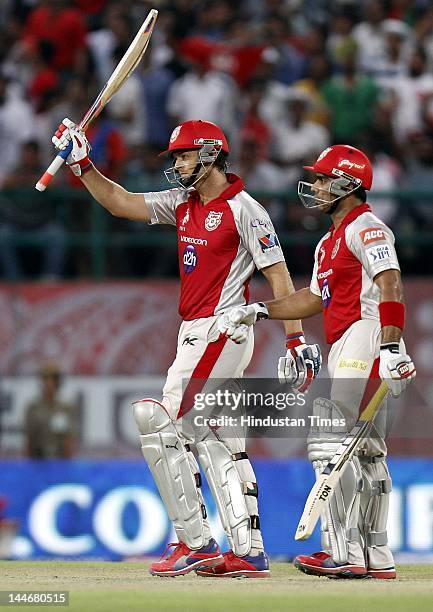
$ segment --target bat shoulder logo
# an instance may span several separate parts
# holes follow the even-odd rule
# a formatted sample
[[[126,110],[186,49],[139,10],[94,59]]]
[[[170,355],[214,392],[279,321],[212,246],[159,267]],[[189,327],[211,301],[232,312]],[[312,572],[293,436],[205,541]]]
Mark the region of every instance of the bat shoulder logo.
[[[179,126],[175,127],[170,137],[170,143],[173,143],[178,137],[181,131],[182,127],[180,124]]]

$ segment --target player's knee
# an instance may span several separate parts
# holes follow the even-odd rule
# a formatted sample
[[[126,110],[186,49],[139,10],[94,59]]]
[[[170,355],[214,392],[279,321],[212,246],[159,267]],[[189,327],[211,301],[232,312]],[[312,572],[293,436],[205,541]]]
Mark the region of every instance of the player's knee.
[[[313,404],[313,413],[312,426],[308,437],[307,446],[309,460],[313,463],[317,461],[329,461],[334,455],[345,436],[347,432],[346,422],[341,405],[326,398],[317,398]]]
[[[134,417],[140,434],[146,434],[158,432],[172,422],[164,406],[157,400],[150,398],[145,398],[132,404]]]

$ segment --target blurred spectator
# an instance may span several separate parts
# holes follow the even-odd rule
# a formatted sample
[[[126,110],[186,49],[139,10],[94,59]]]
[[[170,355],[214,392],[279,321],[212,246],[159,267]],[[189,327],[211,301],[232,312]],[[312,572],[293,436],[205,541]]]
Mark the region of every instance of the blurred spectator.
[[[433,76],[427,68],[426,55],[422,47],[414,49],[409,59],[408,68],[405,74],[398,77],[382,77],[378,80],[384,92],[382,103],[386,108],[392,123],[394,133],[397,140],[400,144],[404,144],[408,138],[426,128],[433,118],[433,107],[432,103],[433,91]]]
[[[51,63],[54,52],[54,48],[51,42],[44,40],[38,43],[32,55],[32,75],[29,82],[28,89],[28,93],[36,114],[45,109],[46,100],[53,94],[56,93],[60,80],[57,72],[52,68]]]
[[[174,81],[169,90],[167,104],[167,110],[172,119],[173,126],[188,120],[197,118],[213,122],[220,126],[232,142],[236,123],[236,108],[238,100],[238,91],[235,83],[228,75],[209,69],[205,63],[196,62],[184,76]]]
[[[240,123],[240,138],[243,143],[246,140],[255,142],[258,153],[261,158],[269,158],[270,153],[271,131],[270,127],[266,121],[260,116],[260,106],[265,92],[266,84],[264,81],[256,80],[249,83],[244,92],[244,99],[245,111]]]
[[[361,149],[368,157],[372,163],[373,173],[373,184],[368,196],[368,202],[372,205],[374,213],[388,225],[393,225],[398,213],[398,198],[390,194],[399,190],[403,175],[402,167],[396,159],[380,150],[377,140],[369,137],[353,141],[353,145]],[[384,194],[384,197],[377,194]]]
[[[41,40],[47,40],[53,43],[54,49],[54,54],[52,62],[52,67],[58,70],[70,72],[77,68],[82,58],[81,53],[85,50],[87,28],[83,13],[76,7],[72,6],[68,0],[45,0],[33,9],[29,15],[25,24],[23,40],[26,45],[30,54]]]
[[[266,21],[264,25],[264,38],[267,43],[278,51],[279,57],[278,62],[275,64],[273,78],[282,83],[289,85],[305,76],[307,61],[305,56],[302,51],[302,46],[301,42],[291,35],[289,21],[285,18],[273,13]]]
[[[272,157],[286,173],[287,185],[295,185],[300,177],[303,163],[314,161],[322,150],[330,144],[330,136],[328,130],[320,124],[310,121],[307,117],[311,104],[309,95],[295,87],[291,87],[287,94],[287,118],[285,122],[273,127]]]
[[[363,5],[363,12],[364,20],[355,26],[352,31],[352,36],[356,42],[359,50],[358,63],[361,70],[368,73],[374,71],[378,58],[382,57],[384,52],[384,33],[382,27],[382,22],[386,17],[385,0],[367,0]]]
[[[342,9],[331,15],[329,26],[329,33],[326,40],[326,49],[330,58],[335,62],[336,60],[335,50],[349,38],[356,35],[351,33],[354,26],[354,19],[353,10],[347,9]]]
[[[19,231],[34,232],[40,241],[43,257],[39,276],[45,279],[53,280],[61,277],[63,272],[66,246],[66,230],[53,216],[53,210],[47,203],[43,204],[39,199],[30,196],[28,192],[23,193],[19,191],[12,195],[6,193],[2,196],[0,234],[0,259],[4,276],[9,280],[16,281],[24,277],[21,259],[21,248],[15,243],[14,238]],[[16,167],[3,178],[2,188],[20,190],[27,188],[32,189],[44,170],[40,157],[38,144],[32,140],[22,145],[20,158]]]
[[[412,217],[418,229],[433,230],[433,210],[431,196],[433,181],[433,136],[420,133],[411,138],[408,149],[409,156],[405,173],[400,188],[416,192],[426,192],[426,196],[417,195],[414,200],[405,203],[401,211],[403,216],[408,217]]]
[[[89,127],[86,134],[92,147],[92,159],[101,171],[115,181],[121,180],[127,158],[128,150],[121,132],[118,128],[115,122],[110,119],[104,109],[98,118],[98,120]],[[81,181],[77,181],[81,185]]]
[[[371,131],[373,126],[375,111],[379,95],[379,90],[372,78],[357,71],[357,58],[358,46],[356,42],[350,39],[341,44],[336,51],[342,73],[330,77],[324,84],[322,89],[324,98],[329,108],[331,115],[330,126],[333,142],[350,142],[355,135]]]
[[[13,86],[9,79],[0,74],[0,184],[9,171],[10,172],[17,165],[22,143],[31,139],[34,135],[35,128],[34,123],[34,116],[32,108],[24,99],[19,88]]]
[[[125,140],[125,144],[129,147],[139,146],[143,141],[144,132],[142,89],[139,75],[136,70],[126,81],[110,102],[107,108],[107,114],[115,120],[118,128]],[[119,46],[114,49],[111,69],[112,71],[124,55],[126,48]]]
[[[406,76],[408,72],[408,62],[411,49],[411,31],[409,26],[403,22],[395,19],[387,19],[382,22],[381,28],[384,36],[383,45],[383,53],[376,60],[374,68],[370,69],[369,73],[375,77],[376,81],[380,84],[385,83],[395,78]]]
[[[25,421],[25,433],[28,456],[35,459],[71,458],[75,453],[78,439],[79,425],[79,415],[77,407],[59,399],[62,377],[60,369],[56,363],[46,363],[39,371],[41,389],[40,395],[30,402],[27,407]]]
[[[255,192],[273,191],[274,192],[281,191],[287,187],[287,183],[286,172],[270,161],[263,158],[260,154],[260,147],[256,140],[245,138],[241,144],[239,154],[239,160],[235,167],[235,172],[241,176],[245,184],[248,191]],[[263,203],[262,198],[258,199]]]
[[[316,54],[311,57],[308,68],[306,78],[295,82],[294,86],[307,94],[311,103],[309,107],[308,119],[327,127],[330,119],[329,112],[323,94],[322,87],[325,81],[329,78],[331,71],[331,67],[327,58],[322,54]]]
[[[94,61],[97,75],[101,85],[107,81],[113,70],[113,55],[116,48],[127,48],[130,44],[133,32],[131,19],[125,13],[125,8],[123,3],[119,2],[113,2],[108,7],[104,17],[104,27],[88,33],[86,37],[86,41]]]

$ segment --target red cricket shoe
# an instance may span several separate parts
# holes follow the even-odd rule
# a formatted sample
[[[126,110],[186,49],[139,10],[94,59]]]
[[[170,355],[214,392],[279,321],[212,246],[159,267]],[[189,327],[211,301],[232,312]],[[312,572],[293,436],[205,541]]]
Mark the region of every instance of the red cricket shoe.
[[[376,569],[368,568],[367,571],[368,575],[372,578],[377,579],[383,579],[387,580],[392,579],[396,579],[396,572],[395,567],[390,567],[381,569]]]
[[[173,577],[186,574],[200,567],[211,567],[220,563],[223,558],[219,547],[216,541],[212,538],[207,545],[198,550],[192,550],[183,542],[168,544],[160,560],[151,564],[149,571],[152,575]],[[169,549],[174,546],[175,547],[171,554],[166,556]]]
[[[213,567],[207,568],[200,568],[196,570],[197,575],[204,577],[221,578],[233,578],[237,577],[254,578],[265,578],[270,576],[269,565],[269,561],[266,553],[262,552],[255,556],[238,557],[231,550],[223,554],[223,562]]]
[[[346,564],[339,565],[335,563],[330,555],[324,551],[320,551],[309,556],[303,555],[297,556],[294,560],[294,564],[297,569],[309,575],[324,576],[332,578],[367,578],[369,577],[365,566]]]

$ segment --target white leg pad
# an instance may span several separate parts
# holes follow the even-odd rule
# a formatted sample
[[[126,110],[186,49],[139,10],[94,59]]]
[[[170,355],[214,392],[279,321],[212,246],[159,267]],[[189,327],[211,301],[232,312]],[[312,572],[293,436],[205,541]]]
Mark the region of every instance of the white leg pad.
[[[322,545],[326,551],[330,553],[335,562],[341,564],[349,563],[359,565],[365,565],[364,556],[359,540],[358,523],[360,496],[362,485],[361,468],[357,457],[353,457],[345,469],[343,474],[327,507],[321,518]],[[317,475],[334,455],[347,433],[347,428],[343,426],[332,426],[332,421],[344,419],[344,413],[341,406],[325,398],[318,398],[314,401],[313,414],[320,418],[322,423],[326,419],[329,425],[317,426],[312,427],[308,439],[308,456]]]
[[[392,488],[392,482],[388,470],[385,457],[360,457],[363,480],[363,490],[361,496],[361,502],[359,528],[364,543],[368,567],[375,569],[389,568],[394,566],[393,556],[388,546],[387,527],[389,504],[389,495]]]
[[[191,469],[188,454],[177,432],[173,422],[161,403],[152,399],[145,399],[133,404],[134,416],[140,433],[141,447],[143,455],[151,471],[160,494],[180,541],[184,542],[192,549],[198,549],[206,544],[204,535],[202,507],[194,476]]]
[[[207,480],[218,508],[220,518],[228,539],[230,546],[237,556],[246,556],[251,551],[251,522],[243,490],[243,485],[231,454],[222,441],[213,438],[209,438],[197,443],[198,458]]]

